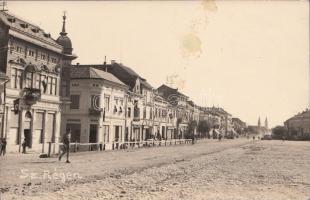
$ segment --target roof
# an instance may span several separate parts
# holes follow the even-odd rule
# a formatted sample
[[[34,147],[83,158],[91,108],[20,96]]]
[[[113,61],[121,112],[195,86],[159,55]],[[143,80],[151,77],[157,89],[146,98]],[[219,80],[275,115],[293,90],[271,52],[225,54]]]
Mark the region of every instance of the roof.
[[[29,35],[35,38],[37,38],[46,42],[53,45],[60,46],[51,36],[49,33],[47,33],[42,29],[38,26],[33,23],[16,16],[6,11],[0,11],[0,21],[1,21],[7,26],[13,29],[16,29],[21,32],[27,35]]]
[[[70,78],[73,79],[100,79],[105,80],[119,84],[123,86],[127,86],[126,85],[112,74],[95,68],[87,66],[80,66],[78,67],[71,67]]]
[[[103,71],[103,70],[107,69],[109,73],[113,74],[116,77],[131,88],[132,88],[135,86],[136,80],[138,77],[140,80],[141,85],[145,87],[145,88],[152,89],[153,87],[147,82],[145,78],[142,77],[138,74],[132,69],[122,64],[116,63],[108,64],[103,64],[83,65],[78,65],[81,67],[93,67],[95,68]]]
[[[163,84],[156,90],[160,91],[161,90],[165,90],[169,91],[170,94],[175,94],[180,96],[189,97],[184,94],[180,92],[179,92],[177,88],[173,88],[168,86],[164,84]]]

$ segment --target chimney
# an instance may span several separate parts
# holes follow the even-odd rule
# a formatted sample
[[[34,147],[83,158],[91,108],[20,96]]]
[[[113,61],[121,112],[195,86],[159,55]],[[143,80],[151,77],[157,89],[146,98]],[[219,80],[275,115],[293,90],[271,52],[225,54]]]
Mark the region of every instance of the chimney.
[[[105,57],[103,65],[104,63],[104,67],[106,64],[106,55]]]

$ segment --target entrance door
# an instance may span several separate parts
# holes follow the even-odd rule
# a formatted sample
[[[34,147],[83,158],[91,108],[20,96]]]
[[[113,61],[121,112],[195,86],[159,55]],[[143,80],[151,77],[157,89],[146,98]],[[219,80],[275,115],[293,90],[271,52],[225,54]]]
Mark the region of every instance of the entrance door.
[[[120,131],[120,127],[119,126],[115,126],[115,136],[114,134],[115,138],[114,136],[114,141],[117,142],[119,141]]]
[[[89,143],[97,143],[97,135],[98,125],[96,124],[91,124],[90,126],[89,139]]]
[[[32,143],[31,133],[30,129],[24,129],[24,136],[26,143],[29,149],[30,147],[31,149]]]

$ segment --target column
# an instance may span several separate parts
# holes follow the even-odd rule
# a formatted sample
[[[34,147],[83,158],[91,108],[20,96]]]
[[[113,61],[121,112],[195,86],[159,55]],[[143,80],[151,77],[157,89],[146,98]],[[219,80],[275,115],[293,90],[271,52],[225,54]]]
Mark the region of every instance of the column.
[[[54,154],[58,152],[59,150],[59,140],[61,139],[59,139],[61,135],[60,133],[61,123],[61,115],[60,111],[58,111],[55,113],[55,117],[54,121],[55,119],[54,128],[54,146],[52,152]]]
[[[24,123],[23,123],[25,119],[26,110],[21,109],[19,113],[19,138],[20,138],[19,143],[19,152],[21,152],[22,148],[21,150],[21,145],[24,140],[24,133],[23,135],[24,127]]]
[[[45,109],[43,116],[42,133],[43,131],[42,136],[42,153],[48,152],[44,150],[46,149],[45,148],[47,147],[44,147],[48,145],[45,144],[46,130],[46,124],[48,123],[47,120],[47,112]]]

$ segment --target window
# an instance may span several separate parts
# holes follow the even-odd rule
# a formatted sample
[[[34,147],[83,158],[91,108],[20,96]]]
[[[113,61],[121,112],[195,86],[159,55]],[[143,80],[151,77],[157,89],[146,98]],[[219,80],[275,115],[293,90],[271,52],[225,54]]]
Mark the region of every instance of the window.
[[[109,105],[110,101],[110,97],[109,96],[105,96],[104,99],[104,103],[105,111],[108,112],[109,112],[109,111],[110,103]]]
[[[41,80],[41,75],[37,74],[36,77],[36,79],[35,88],[40,89],[41,89],[41,82],[40,78]]]
[[[56,78],[52,78],[52,93],[50,94],[56,95],[57,90],[57,86],[56,88],[57,84],[57,79]]]
[[[97,109],[95,110],[100,109],[100,96],[98,95],[91,95],[91,108],[93,109]]]
[[[52,64],[53,63],[57,63],[57,59],[53,57],[51,59]]]
[[[11,87],[13,88],[17,88],[16,84],[17,74],[17,69],[13,68],[11,70]]]
[[[48,78],[47,81],[47,90],[48,92],[46,93],[51,94],[52,94],[52,79],[54,78],[50,77],[46,77]]]
[[[150,119],[154,118],[153,117],[152,108],[150,108]]]
[[[127,117],[128,115],[129,119],[131,116],[131,108],[129,106],[128,111]]]
[[[12,68],[11,71],[11,87],[14,88],[18,89],[22,88],[22,70],[14,68]]]
[[[28,88],[32,88],[33,86],[33,73],[31,72],[26,72],[26,87]]]
[[[33,57],[35,57],[35,53],[34,50],[30,50],[29,48],[28,52],[28,56]]]
[[[40,56],[41,60],[46,60],[47,58],[46,54],[43,53],[42,52]]]
[[[23,48],[20,46],[16,46],[16,52],[21,53],[23,53]]]
[[[40,82],[40,86],[41,92],[42,90],[44,94],[45,93],[47,92],[47,79],[46,75],[41,75],[40,78],[41,84]]]
[[[116,97],[115,99],[115,105],[118,105],[118,101],[119,101]]]
[[[70,105],[70,109],[79,109],[79,107],[80,95],[71,95],[70,98],[71,104]]]
[[[144,107],[143,110],[143,118],[146,119],[146,107]]]
[[[123,99],[120,99],[120,105],[123,105]]]

